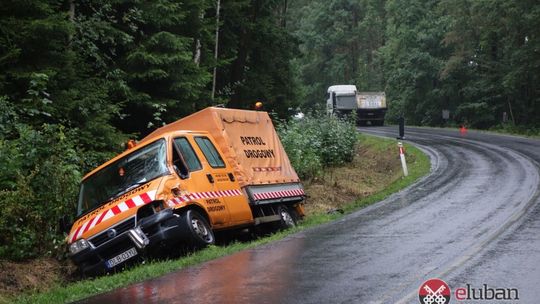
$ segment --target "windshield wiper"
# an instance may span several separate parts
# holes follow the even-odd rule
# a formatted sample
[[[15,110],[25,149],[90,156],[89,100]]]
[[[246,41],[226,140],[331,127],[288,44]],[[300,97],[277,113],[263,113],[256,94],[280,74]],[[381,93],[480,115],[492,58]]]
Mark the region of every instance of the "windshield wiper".
[[[142,181],[131,184],[130,186],[117,192],[113,195],[106,200],[108,201],[112,200],[115,198],[137,187],[146,183],[147,183],[146,179],[145,181]]]

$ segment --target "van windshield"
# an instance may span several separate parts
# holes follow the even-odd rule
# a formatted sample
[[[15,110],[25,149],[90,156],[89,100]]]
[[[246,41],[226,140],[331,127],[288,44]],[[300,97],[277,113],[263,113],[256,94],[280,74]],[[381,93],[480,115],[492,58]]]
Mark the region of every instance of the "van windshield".
[[[86,179],[81,185],[78,202],[77,217],[96,208],[122,194],[156,178],[169,173],[166,164],[166,141],[162,139],[130,154],[102,169]]]

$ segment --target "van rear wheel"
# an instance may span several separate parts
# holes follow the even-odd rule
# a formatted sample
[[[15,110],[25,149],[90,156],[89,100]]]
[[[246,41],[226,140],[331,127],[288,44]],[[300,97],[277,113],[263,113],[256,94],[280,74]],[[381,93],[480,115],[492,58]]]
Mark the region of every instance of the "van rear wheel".
[[[192,245],[196,247],[205,247],[215,243],[215,238],[214,234],[207,221],[200,213],[195,210],[187,210],[182,216],[182,220],[184,227],[189,233],[189,238],[188,242]]]
[[[279,229],[283,230],[291,228],[296,227],[296,219],[295,212],[291,211],[290,209],[283,205],[279,205],[281,206],[278,206],[278,213],[280,217],[280,222],[279,220],[278,225]]]

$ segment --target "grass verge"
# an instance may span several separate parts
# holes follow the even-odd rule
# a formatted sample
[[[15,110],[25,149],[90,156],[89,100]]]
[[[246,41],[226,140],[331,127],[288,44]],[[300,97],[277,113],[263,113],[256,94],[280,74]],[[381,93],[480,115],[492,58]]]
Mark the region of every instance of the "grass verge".
[[[321,210],[308,215],[296,228],[276,233],[267,237],[244,243],[235,243],[225,246],[213,246],[178,259],[152,262],[138,266],[120,273],[63,285],[59,284],[45,292],[36,294],[24,294],[15,298],[5,299],[0,298],[0,302],[31,303],[62,303],[74,301],[148,279],[157,277],[176,270],[199,264],[211,260],[275,241],[302,230],[332,221],[354,211],[384,199],[390,195],[408,186],[421,177],[428,173],[430,169],[430,163],[428,157],[418,149],[406,143],[409,176],[403,178],[399,172],[392,173],[394,177],[390,180],[388,186],[366,196],[341,206],[345,214],[334,213],[330,215]],[[360,134],[360,141],[362,146],[376,153],[394,153],[397,160],[397,152],[396,141],[391,139],[384,139]]]
[[[540,139],[540,129],[520,129],[496,128],[492,128],[488,130],[481,130],[475,129],[474,131],[486,133],[490,134],[503,135],[507,135],[523,137],[535,139]]]
[[[429,157],[417,148],[409,144],[404,143],[406,154],[409,175],[406,177],[399,177],[382,190],[364,198],[356,200],[345,207],[346,214],[382,200],[392,194],[401,190],[415,182],[419,178],[429,173],[431,166]],[[391,148],[395,150],[396,156],[398,152],[395,140],[377,138],[370,136],[366,136],[364,141],[380,151],[385,151]]]

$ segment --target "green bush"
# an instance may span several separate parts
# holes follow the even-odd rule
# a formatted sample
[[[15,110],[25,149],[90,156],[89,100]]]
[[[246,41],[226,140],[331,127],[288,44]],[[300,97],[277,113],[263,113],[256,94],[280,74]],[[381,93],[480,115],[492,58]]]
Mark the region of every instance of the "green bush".
[[[10,140],[0,139],[0,149],[1,161],[8,164],[7,170],[3,170],[0,181],[0,256],[16,260],[32,257],[43,254],[55,254],[63,238],[57,226],[58,220],[63,214],[73,214],[78,188],[78,183],[81,178],[80,160],[73,141],[66,136],[64,128],[58,125],[45,125],[38,131],[24,125],[17,125],[18,137]]]
[[[353,119],[341,119],[320,113],[306,115],[304,118],[292,120],[278,125],[278,132],[283,145],[293,166],[301,178],[308,179],[320,175],[326,166],[334,166],[341,165],[352,160],[357,140],[357,132]]]
[[[64,234],[59,230],[58,221],[63,215],[74,215],[79,184],[83,173],[110,158],[115,151],[88,149],[87,139],[81,139],[81,130],[74,128],[67,128],[57,123],[44,124],[36,126],[24,121],[23,116],[28,115],[7,98],[0,96],[0,162],[2,169],[0,173],[0,257],[12,260],[19,260],[44,255],[51,256],[63,254]],[[95,138],[95,141],[105,142],[114,136],[107,136],[106,130],[102,128],[103,137]],[[107,150],[114,150],[114,146],[109,145]],[[97,143],[94,148],[99,148]]]

